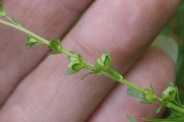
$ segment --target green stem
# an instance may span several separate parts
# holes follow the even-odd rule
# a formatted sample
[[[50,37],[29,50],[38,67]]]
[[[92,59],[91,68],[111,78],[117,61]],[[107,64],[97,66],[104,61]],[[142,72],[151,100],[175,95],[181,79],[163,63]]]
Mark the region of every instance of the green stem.
[[[155,99],[160,102],[160,103],[165,103],[164,105],[169,108],[175,110],[184,114],[184,109],[183,108],[179,107],[176,105],[170,102],[167,102],[166,104],[165,101],[161,100],[163,99],[158,97]]]
[[[118,78],[117,79],[114,75],[107,72],[104,72],[104,71],[99,74],[101,74],[112,79],[128,86],[129,87],[130,87],[138,91],[143,92],[144,92],[144,89],[141,88],[128,81],[122,77]],[[168,102],[164,105],[167,107],[182,113],[184,114],[184,109],[180,107],[179,107],[176,105],[170,102]],[[157,98],[155,99],[161,103],[165,103],[162,98],[156,97]]]
[[[145,91],[141,88],[128,81],[122,77],[118,77],[118,78],[114,76],[114,75],[107,72],[104,72],[104,71],[99,74],[101,74],[112,79],[121,83],[122,84],[128,85],[127,86],[132,88],[138,91],[142,92]]]
[[[166,106],[167,107],[182,113],[184,114],[184,109],[175,105],[176,104],[171,103],[167,103]]]
[[[17,25],[11,20],[12,19],[7,16],[6,18],[12,22],[12,23],[5,21],[1,19],[0,18],[0,23],[1,23],[7,26],[14,28],[27,34],[35,38],[36,39],[37,39],[42,42],[46,44],[49,44],[49,41],[43,38],[32,32],[28,30],[23,27]],[[93,65],[87,62],[83,62],[85,63],[85,68],[88,69],[92,69]],[[69,56],[73,56],[74,55],[70,52],[66,50],[63,50],[62,52],[67,55]],[[15,24],[12,24],[13,23]]]
[[[72,57],[74,54],[68,51],[63,49],[62,52],[63,53],[67,55],[68,56]]]
[[[123,76],[119,74],[115,75],[115,74],[108,73],[110,72],[101,71],[99,74],[103,75],[112,79],[128,86],[129,87],[130,87],[138,91],[143,92],[144,92],[144,89],[141,88],[137,86],[123,78]],[[13,24],[9,22],[3,21],[5,20],[0,19],[0,23],[1,23],[8,26],[16,29],[25,33],[46,44],[49,44],[49,41],[41,37],[30,31],[26,29],[21,26],[17,25],[13,22],[15,24]],[[175,104],[168,102],[164,105],[166,106],[167,106],[167,107],[182,113],[184,114],[184,109],[182,109],[182,108],[175,105]],[[85,61],[84,64],[85,62],[85,68],[91,70],[93,67],[93,65]],[[63,53],[69,56],[73,56],[73,53],[72,53],[68,51],[63,49],[62,53]],[[166,103],[161,98],[157,97],[156,100],[162,103]],[[11,21],[12,21],[9,17],[8,19]],[[111,69],[113,73],[113,68],[111,68]]]
[[[43,38],[28,30],[20,26],[13,24],[9,22],[3,21],[5,20],[0,19],[0,23],[1,23],[7,26],[14,28],[27,34],[35,38],[36,39],[37,39],[42,42],[46,44],[47,44],[50,42],[48,41],[47,40]]]

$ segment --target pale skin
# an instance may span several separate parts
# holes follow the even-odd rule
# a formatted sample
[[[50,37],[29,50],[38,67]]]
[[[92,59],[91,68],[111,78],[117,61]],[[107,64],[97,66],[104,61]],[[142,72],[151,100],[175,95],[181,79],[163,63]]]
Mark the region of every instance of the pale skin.
[[[87,0],[34,0],[30,1],[26,0],[1,0],[7,13],[12,13],[19,23],[28,29],[49,40],[54,37],[62,39],[62,43],[66,49],[80,53],[87,61],[92,62],[106,50],[110,52],[113,61],[112,65],[122,73],[126,79],[143,88],[148,88],[151,83],[159,95],[167,86],[170,81],[174,81],[175,77],[175,70],[174,65],[170,57],[159,49],[150,46],[151,42],[173,15],[179,4],[179,0]],[[96,122],[127,122],[126,113],[140,122],[142,117],[159,117],[160,115],[155,114],[158,104],[144,106],[139,104],[139,100],[128,96],[126,92],[127,87],[103,76],[92,75],[83,80],[80,79],[86,72],[85,70],[73,75],[69,76],[65,74],[67,67],[66,55],[47,56],[48,50],[43,46],[36,47],[29,51],[27,51],[24,45],[26,35],[4,25],[0,25],[0,102],[1,106],[0,117],[0,122],[81,122],[85,121]],[[78,18],[83,10],[88,7],[89,8],[76,25],[68,33],[64,38],[62,38],[74,21]]]

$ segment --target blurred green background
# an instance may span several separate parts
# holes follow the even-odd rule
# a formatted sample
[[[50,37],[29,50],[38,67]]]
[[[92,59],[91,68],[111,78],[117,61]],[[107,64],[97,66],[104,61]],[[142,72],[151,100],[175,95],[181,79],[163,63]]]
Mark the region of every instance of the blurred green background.
[[[168,35],[172,36],[177,42],[179,47],[179,53],[178,57],[176,71],[177,69],[176,84],[178,86],[181,98],[181,100],[184,104],[184,0],[182,0],[182,1],[175,15],[172,20],[168,23],[161,33],[161,34]]]

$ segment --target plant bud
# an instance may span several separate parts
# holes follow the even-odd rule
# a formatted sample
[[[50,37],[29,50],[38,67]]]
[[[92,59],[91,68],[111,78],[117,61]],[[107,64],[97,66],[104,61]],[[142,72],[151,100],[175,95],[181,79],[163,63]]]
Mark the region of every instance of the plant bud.
[[[155,97],[156,97],[154,93],[151,91],[147,89],[144,89],[145,97],[146,101],[150,104],[154,102],[155,101]]]
[[[69,70],[68,69],[67,74],[73,74],[79,71],[83,68],[84,68],[84,62],[81,55],[77,54],[72,55],[74,56],[69,57],[69,61],[70,61],[68,66]]]
[[[98,67],[103,70],[107,69],[111,62],[111,59],[109,53],[107,51],[105,52],[104,53],[101,57],[96,60],[95,65],[97,67]]]
[[[3,6],[1,2],[0,3],[0,16],[5,17],[6,17],[6,14],[3,8]]]
[[[172,84],[170,85],[169,86],[165,91],[164,89],[164,93],[163,91],[162,96],[163,100],[168,101],[174,101],[176,97],[177,91],[176,87]]]

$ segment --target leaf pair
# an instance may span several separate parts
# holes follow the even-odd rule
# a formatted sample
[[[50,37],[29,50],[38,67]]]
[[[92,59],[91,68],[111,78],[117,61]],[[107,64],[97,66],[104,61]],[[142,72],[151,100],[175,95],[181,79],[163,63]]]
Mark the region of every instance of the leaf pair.
[[[79,54],[77,54],[73,53],[73,55],[68,57],[69,61],[69,63],[68,68],[69,68],[67,72],[67,74],[70,74],[68,75],[73,74],[79,71],[83,68],[85,67],[85,65],[84,60],[83,60],[81,55]]]
[[[48,49],[49,48],[53,50],[47,54],[58,54],[62,53],[63,49],[63,47],[59,39],[57,39],[53,38],[48,45]]]
[[[41,44],[43,43],[36,40],[36,39],[29,36],[26,38],[26,44],[24,45],[28,47],[28,49],[32,49],[31,48],[40,44]]]
[[[107,51],[105,51],[103,55],[102,53],[102,56],[100,58],[96,59],[95,64],[90,70],[92,70],[81,78],[83,79],[89,75],[91,74],[100,73],[100,72],[105,70],[108,69],[113,68],[111,67],[110,66],[111,62],[111,58],[109,52]]]
[[[110,66],[111,62],[111,60],[110,55],[108,51],[105,51],[104,53],[100,58],[96,59],[95,64],[95,65],[92,69],[92,71],[97,73],[101,71],[105,70]]]
[[[52,49],[52,51],[47,54],[57,54],[62,53],[63,49],[63,47],[59,39],[54,39],[56,38],[52,39],[47,45],[49,46],[46,46],[50,49]],[[28,49],[30,49],[35,46],[42,44],[44,44],[44,42],[40,41],[39,41],[36,39],[30,36],[29,35],[26,39],[26,44],[24,45],[28,47]]]

